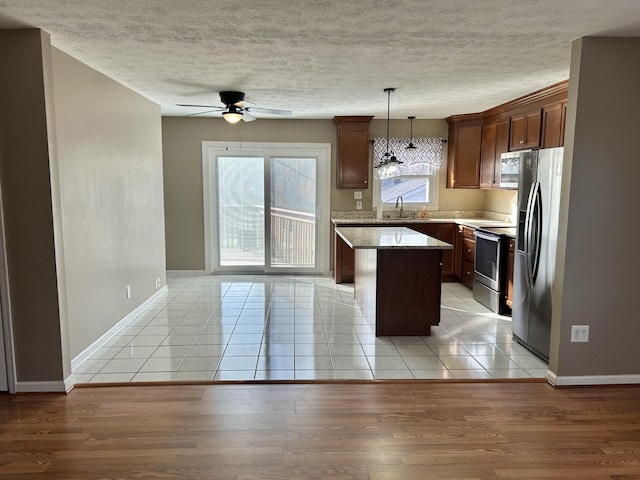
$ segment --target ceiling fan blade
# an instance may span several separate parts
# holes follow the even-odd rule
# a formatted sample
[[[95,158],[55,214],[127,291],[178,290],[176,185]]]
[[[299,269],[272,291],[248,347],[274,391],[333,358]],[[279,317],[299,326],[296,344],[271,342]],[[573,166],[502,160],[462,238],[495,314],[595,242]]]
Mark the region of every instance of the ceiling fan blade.
[[[242,113],[242,117],[243,121],[248,122],[250,122],[256,120],[256,119],[257,118],[252,115],[245,109]]]
[[[196,116],[205,114],[213,112],[217,112],[220,110],[216,109],[214,110],[208,110],[195,113],[186,114],[185,116],[189,117],[190,116]]]
[[[220,106],[209,105],[197,104],[177,104],[177,106],[186,107],[190,107],[207,108],[218,109],[222,110],[224,108]]]
[[[259,113],[273,115],[277,115],[288,116],[292,115],[292,112],[288,110],[271,109],[267,108],[253,107],[246,107],[244,110],[245,112],[250,111],[255,113]]]

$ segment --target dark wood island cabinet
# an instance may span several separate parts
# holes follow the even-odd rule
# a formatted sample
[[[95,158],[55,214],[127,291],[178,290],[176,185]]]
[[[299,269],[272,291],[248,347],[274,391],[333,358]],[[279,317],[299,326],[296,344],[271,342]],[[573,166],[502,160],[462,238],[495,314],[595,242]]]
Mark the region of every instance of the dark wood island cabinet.
[[[337,227],[336,232],[355,253],[355,271],[354,288],[356,302],[369,322],[374,325],[376,336],[430,336],[432,325],[439,325],[440,316],[442,252],[451,249],[452,245],[404,227],[371,227]]]

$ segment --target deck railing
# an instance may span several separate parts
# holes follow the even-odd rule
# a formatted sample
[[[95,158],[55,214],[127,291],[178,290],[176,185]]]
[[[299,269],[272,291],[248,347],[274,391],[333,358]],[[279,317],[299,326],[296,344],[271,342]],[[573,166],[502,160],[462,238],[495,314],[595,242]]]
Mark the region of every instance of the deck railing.
[[[271,265],[275,267],[315,267],[315,214],[280,208],[271,208]],[[225,214],[221,219],[222,223],[219,235],[221,253],[226,252],[223,257],[228,257],[223,263],[237,265],[253,265],[262,264],[264,248],[264,234],[263,225],[264,211],[263,207],[224,206]]]
[[[271,208],[271,258],[272,266],[315,267],[315,214],[278,208]]]

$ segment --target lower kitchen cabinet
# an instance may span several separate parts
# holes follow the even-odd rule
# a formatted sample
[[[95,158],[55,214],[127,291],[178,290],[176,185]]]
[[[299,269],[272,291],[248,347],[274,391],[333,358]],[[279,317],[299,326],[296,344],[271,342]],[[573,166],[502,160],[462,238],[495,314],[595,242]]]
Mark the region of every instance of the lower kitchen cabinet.
[[[342,238],[334,232],[334,279],[336,284],[345,283],[353,283],[355,275],[355,257],[354,250],[346,244]],[[352,225],[355,226],[363,226],[361,225]]]
[[[509,237],[508,242],[507,269],[507,275],[505,293],[505,303],[509,308],[513,308],[514,276],[514,265],[515,243],[515,239]]]
[[[427,223],[403,225],[415,230],[453,245],[454,249],[450,250],[444,250],[442,260],[442,281],[458,281],[458,276],[455,267],[454,256],[456,241],[456,229],[457,225],[454,223],[437,223]]]

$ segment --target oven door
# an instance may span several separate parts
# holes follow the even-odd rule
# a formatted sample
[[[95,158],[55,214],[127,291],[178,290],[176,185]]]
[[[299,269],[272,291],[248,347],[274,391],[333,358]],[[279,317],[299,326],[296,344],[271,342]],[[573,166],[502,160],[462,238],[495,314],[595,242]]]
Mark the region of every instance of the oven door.
[[[499,291],[500,287],[501,255],[501,236],[477,230],[475,244],[475,280],[495,291]]]

